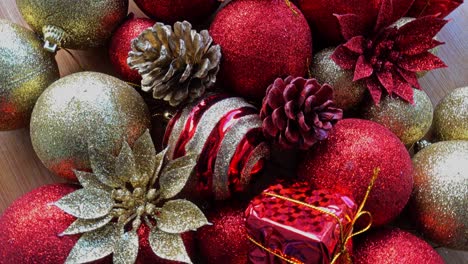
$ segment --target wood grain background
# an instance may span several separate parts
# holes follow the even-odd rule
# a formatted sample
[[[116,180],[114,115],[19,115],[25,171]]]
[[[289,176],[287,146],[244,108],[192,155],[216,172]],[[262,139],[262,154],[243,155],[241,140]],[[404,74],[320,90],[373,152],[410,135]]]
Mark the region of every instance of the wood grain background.
[[[17,198],[33,189],[42,185],[62,181],[47,170],[37,158],[31,146],[28,129],[7,132],[0,132],[0,214]],[[439,40],[447,42],[440,48],[439,55],[450,68],[432,71],[419,81],[423,88],[430,96],[434,105],[438,103],[450,90],[459,87],[468,86],[468,3],[465,3],[448,17],[452,20],[442,31],[438,36]],[[89,70],[114,74],[110,66],[106,48],[84,51],[73,51],[83,67]],[[0,17],[17,23],[27,27],[27,25],[21,17],[18,11],[14,0],[0,0]],[[62,77],[81,70],[70,56],[61,50],[56,56]],[[439,248],[439,253],[446,259],[447,263],[459,264],[468,263],[468,252],[462,252]],[[144,16],[131,0],[130,11],[139,16]]]

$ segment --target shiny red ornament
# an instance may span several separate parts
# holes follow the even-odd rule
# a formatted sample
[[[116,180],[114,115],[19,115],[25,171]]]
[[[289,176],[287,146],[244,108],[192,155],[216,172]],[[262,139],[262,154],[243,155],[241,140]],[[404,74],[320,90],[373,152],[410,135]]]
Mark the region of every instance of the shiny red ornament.
[[[296,0],[300,9],[310,24],[313,32],[314,32],[314,38],[319,46],[325,47],[338,44],[343,40],[336,15],[345,15],[356,14],[359,21],[364,30],[371,30],[376,20],[382,0],[355,0],[351,1],[347,0]],[[395,18],[397,19],[405,14],[413,0],[392,0],[395,11]]]
[[[260,101],[265,95],[266,88],[277,78],[290,75],[298,77],[306,75],[308,64],[312,59],[312,39],[310,29],[302,13],[290,2],[282,0],[238,0],[231,2],[217,14],[210,28],[210,33],[215,43],[221,46],[223,55],[219,79],[225,86],[241,96]]]
[[[235,203],[227,203],[226,205],[218,207],[207,214],[207,219],[212,225],[205,226],[197,230],[197,240],[201,261],[200,263],[211,264],[244,264],[248,263],[248,252],[251,244],[247,237],[244,218],[244,211],[245,207],[241,204]]]
[[[172,24],[177,21],[181,21],[186,20],[193,23],[197,23],[202,21],[207,18],[216,11],[221,1],[219,0],[134,0],[137,5],[145,14],[159,22],[164,22],[168,24]]]
[[[80,235],[66,236],[58,236],[74,222],[75,218],[62,211],[52,203],[77,189],[74,185],[55,184],[41,187],[25,195],[14,202],[3,214],[0,219],[0,262],[7,261],[7,263],[64,263],[67,258],[69,253],[79,239]]]
[[[120,76],[125,81],[131,82],[137,84],[139,84],[141,80],[141,75],[135,70],[130,69],[127,63],[128,54],[131,49],[130,41],[135,38],[144,30],[149,27],[152,27],[156,22],[152,20],[147,18],[135,18],[132,13],[127,19],[116,31],[112,37],[110,43],[109,52],[109,56],[114,69]]]
[[[339,254],[338,259],[339,263],[349,258],[350,251],[341,251],[344,240],[353,233],[353,223],[358,207],[351,198],[326,190],[313,190],[307,183],[296,183],[290,186],[275,185],[268,188],[250,202],[245,214],[247,232],[254,246],[249,253],[249,263],[261,264],[266,263],[280,263],[280,258],[272,252],[282,256],[287,259],[301,263],[329,263]],[[311,208],[305,205],[315,206],[320,209]],[[325,210],[333,215],[327,214],[319,210]],[[351,245],[347,243],[348,250]]]
[[[420,89],[417,73],[447,66],[442,61],[429,51],[443,43],[433,39],[436,35],[448,21],[432,16],[427,16],[411,21],[400,27],[391,24],[395,22],[392,16],[392,0],[383,0],[375,26],[372,32],[360,30],[355,20],[344,16],[338,18],[346,43],[337,47],[331,57],[343,70],[354,70],[353,82],[360,81],[365,83],[375,104],[379,103],[384,91],[389,95],[395,95],[408,102],[413,103],[413,87]]]
[[[445,263],[441,256],[427,243],[423,240],[408,232],[395,228],[389,229],[377,230],[370,234],[361,243],[357,244],[355,249],[353,263],[358,264],[373,264],[377,263],[382,264],[408,263],[415,264],[441,264]]]
[[[416,0],[407,15],[411,17],[420,17],[430,15],[437,15],[440,17],[445,17],[449,14],[464,2],[463,0]]]
[[[182,192],[194,198],[214,198],[218,200],[229,198],[232,194],[245,191],[253,178],[261,172],[265,158],[269,155],[269,147],[264,141],[261,127],[262,123],[256,108],[239,97],[231,97],[224,94],[211,94],[189,105],[177,113],[168,124],[163,145],[168,147],[166,157],[170,160],[178,158],[190,153],[199,155],[195,171]]]
[[[362,202],[373,174],[374,169],[380,168],[380,173],[371,192],[364,208],[366,211],[370,211],[373,217],[373,226],[380,226],[388,223],[398,216],[408,201],[412,190],[413,182],[413,168],[411,159],[405,147],[397,137],[385,127],[371,121],[356,119],[345,119],[337,123],[327,140],[319,142],[317,147],[308,152],[299,166],[298,175],[302,180],[307,180],[315,187],[319,189],[331,189],[337,192],[354,197],[358,205]]]

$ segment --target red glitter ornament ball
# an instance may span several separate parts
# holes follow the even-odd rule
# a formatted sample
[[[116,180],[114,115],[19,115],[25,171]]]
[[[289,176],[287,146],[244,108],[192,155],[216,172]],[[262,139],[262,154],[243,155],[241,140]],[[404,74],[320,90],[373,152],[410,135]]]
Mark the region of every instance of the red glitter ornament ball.
[[[357,244],[354,254],[354,264],[373,264],[377,263],[382,264],[408,263],[415,264],[442,264],[445,262],[442,258],[428,243],[412,234],[397,228],[391,228],[393,229],[378,230],[367,236],[361,243]]]
[[[371,211],[374,226],[380,226],[388,223],[400,213],[408,201],[412,190],[413,182],[413,168],[411,159],[404,145],[395,135],[382,125],[370,121],[357,119],[346,119],[339,122],[331,132],[328,139],[319,143],[317,148],[312,149],[308,152],[299,166],[298,174],[301,179],[308,180],[315,187],[321,189],[333,189],[342,194],[352,195],[358,204],[362,202],[372,177],[374,169],[380,168],[380,173],[366,203],[365,210]]]
[[[248,263],[248,254],[251,244],[247,237],[245,226],[244,214],[245,206],[238,204],[229,203],[214,210],[207,214],[207,219],[214,225],[201,227],[197,232],[197,240],[202,263],[209,264],[216,264],[220,263],[227,264],[244,264]]]
[[[207,18],[216,11],[221,1],[219,0],[135,0],[135,2],[140,9],[147,15],[155,20],[164,22],[170,24],[172,24],[177,21],[186,20],[193,23],[197,23]]]
[[[294,5],[282,0],[237,0],[230,3],[217,14],[210,28],[210,33],[216,43],[221,46],[223,55],[219,79],[224,85],[240,95],[260,101],[264,97],[267,87],[278,77],[284,77],[290,75],[298,77],[306,74],[308,60],[310,63],[312,56],[312,39],[310,29],[303,15]]]
[[[318,46],[325,47],[338,44],[343,40],[339,27],[338,21],[335,15],[343,15],[352,14],[357,15],[357,17],[367,29],[369,32],[375,24],[382,0],[355,0],[351,1],[347,0],[297,0],[298,6],[310,24],[313,31],[315,39],[319,41]],[[393,7],[396,9],[395,14],[399,17],[403,16],[409,8],[411,1],[405,0],[393,0]]]
[[[113,66],[116,72],[121,76],[123,80],[134,83],[139,84],[141,80],[141,75],[135,70],[130,69],[127,63],[128,54],[131,49],[131,40],[135,38],[144,30],[149,27],[151,27],[156,23],[152,20],[147,18],[135,18],[132,13],[123,24],[117,29],[112,38],[110,43],[109,52],[110,59]]]
[[[70,251],[78,240],[79,235],[69,236],[57,236],[61,233],[76,219],[72,216],[67,214],[52,204],[64,196],[76,190],[76,186],[61,184],[54,184],[41,187],[25,195],[13,203],[4,213],[0,219],[0,262],[4,263],[64,263]]]

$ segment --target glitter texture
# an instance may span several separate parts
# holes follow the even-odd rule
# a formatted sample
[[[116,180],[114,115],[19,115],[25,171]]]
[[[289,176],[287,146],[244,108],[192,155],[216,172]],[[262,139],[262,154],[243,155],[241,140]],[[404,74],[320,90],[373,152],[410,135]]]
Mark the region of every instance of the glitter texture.
[[[189,22],[196,23],[208,18],[217,8],[222,0],[135,0],[135,2],[142,11],[147,15],[159,21],[162,21],[168,23],[173,23],[177,21],[188,20]]]
[[[152,20],[147,18],[135,18],[132,13],[125,22],[125,23],[121,25],[115,33],[114,33],[110,42],[109,52],[109,56],[112,64],[117,73],[121,76],[123,80],[134,83],[139,84],[141,80],[141,76],[139,75],[137,70],[133,70],[128,66],[127,61],[128,54],[131,50],[131,41],[144,31],[146,29],[153,26],[156,22]]]
[[[221,45],[223,57],[219,79],[225,86],[242,96],[260,101],[264,97],[266,89],[276,78],[290,75],[299,77],[305,75],[307,71],[307,63],[311,61],[312,52],[311,33],[306,20],[297,8],[293,5],[289,6],[284,0],[238,0],[231,2],[217,14],[210,28],[210,33],[217,44]]]
[[[405,145],[409,147],[417,141],[424,137],[430,128],[432,123],[433,115],[433,107],[430,99],[424,91],[418,90],[414,90],[414,104],[410,104],[394,97],[387,96],[382,99],[379,105],[369,104],[363,109],[363,114],[365,118],[378,123],[386,127],[396,135]]]
[[[423,240],[405,231],[395,228],[391,229],[386,229],[378,230],[366,237],[366,238],[362,243],[358,243],[355,249],[353,263],[358,264],[389,264],[402,263],[425,264],[444,264],[445,262],[431,246]]]
[[[70,185],[58,184],[41,187],[23,196],[13,203],[4,213],[0,219],[0,258],[2,263],[5,259],[9,263],[64,263],[68,254],[80,236],[57,236],[61,233],[73,222],[75,218],[63,212],[52,204],[54,202],[66,195],[74,191],[77,187]]]
[[[374,226],[380,226],[386,224],[399,215],[409,199],[413,184],[413,169],[410,157],[405,147],[396,136],[383,126],[370,121],[355,119],[344,119],[337,124],[327,140],[318,143],[318,147],[309,151],[299,166],[298,175],[302,179],[310,181],[315,188],[322,189],[331,189],[344,195],[352,195],[358,205],[362,202],[375,168],[380,168],[380,172],[364,209],[371,212]]]
[[[408,16],[417,17],[425,16],[430,15],[438,15],[441,17],[445,17],[463,3],[463,0],[415,0],[409,12],[408,11]]]
[[[0,18],[0,123],[0,130],[9,130],[21,128],[28,124],[33,107],[41,93],[53,82],[59,78],[59,71],[53,55],[42,49],[42,44],[34,33],[22,27]]]
[[[327,48],[315,54],[313,60],[311,68],[311,77],[316,78],[319,82],[330,84],[333,88],[334,93],[333,95],[333,99],[337,107],[345,110],[349,110],[359,105],[360,102],[363,101],[365,93],[367,89],[365,85],[362,81],[353,82],[353,72],[349,70],[345,70],[338,66],[331,58],[335,48]]]
[[[461,88],[458,88],[454,90],[443,99],[436,108],[434,114],[434,123],[433,128],[435,136],[440,140],[448,141],[449,140],[468,140],[468,87]]]
[[[45,26],[53,26],[61,29],[65,31],[65,38],[59,46],[66,48],[79,49],[84,49],[93,47],[102,46],[112,33],[119,23],[125,19],[128,9],[128,0],[103,0],[99,1],[91,0],[37,0],[33,1],[29,0],[17,0],[17,5],[20,12],[26,21],[33,29],[36,33],[42,33]]]
[[[91,166],[88,154],[88,144],[100,149],[105,153],[118,154],[124,137],[132,144],[150,125],[149,112],[143,99],[134,89],[119,79],[104,74],[91,72],[80,72],[63,78],[52,84],[40,97],[34,109],[31,120],[31,138],[34,149],[41,160],[51,171],[60,176],[76,180],[72,169],[89,170]]]
[[[429,146],[417,153],[413,159],[415,169],[414,182],[414,190],[410,204],[416,225],[423,233],[426,237],[443,246],[466,250],[468,249],[468,141],[447,141],[437,143]]]
[[[235,202],[230,202],[209,212],[207,216],[212,225],[203,227],[196,232],[197,240],[201,259],[200,263],[211,264],[244,264],[248,263],[248,253],[251,243],[247,237],[244,218],[244,206]]]

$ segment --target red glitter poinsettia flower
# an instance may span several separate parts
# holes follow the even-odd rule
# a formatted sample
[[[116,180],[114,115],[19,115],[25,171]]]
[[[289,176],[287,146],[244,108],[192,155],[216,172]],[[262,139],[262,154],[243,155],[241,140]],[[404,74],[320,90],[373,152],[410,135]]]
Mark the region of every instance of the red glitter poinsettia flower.
[[[417,72],[426,71],[447,66],[437,57],[428,51],[443,43],[434,39],[435,35],[440,31],[447,21],[435,16],[427,16],[416,19],[400,27],[393,25],[394,21],[392,0],[383,0],[374,31],[367,35],[359,25],[356,14],[336,16],[342,28],[343,35],[347,42],[337,47],[331,58],[342,68],[348,70],[354,70],[354,81],[361,80],[365,82],[374,102],[379,104],[383,91],[390,95],[395,95],[408,102],[413,103],[413,87],[421,89],[417,77]]]
[[[445,17],[461,5],[465,1],[461,0],[416,0],[408,13],[408,16],[415,17],[420,17],[430,15],[437,15],[440,17]]]

